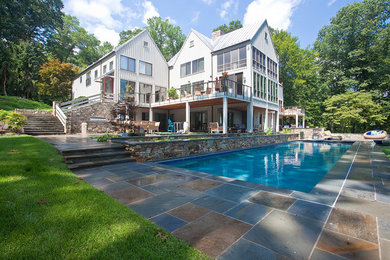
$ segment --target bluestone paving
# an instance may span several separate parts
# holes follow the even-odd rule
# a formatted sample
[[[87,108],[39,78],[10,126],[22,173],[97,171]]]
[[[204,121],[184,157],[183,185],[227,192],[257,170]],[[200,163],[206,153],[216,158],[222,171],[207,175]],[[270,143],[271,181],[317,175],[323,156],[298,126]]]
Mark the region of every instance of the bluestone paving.
[[[289,259],[288,257],[280,255],[275,252],[271,250],[256,244],[243,238],[231,246],[228,250],[221,255],[218,259],[222,260],[237,259],[246,259],[251,260],[264,259],[271,260],[275,259],[276,260]]]
[[[346,260],[349,258],[347,258],[321,250],[317,248],[316,248],[313,253],[311,259],[316,260]]]
[[[212,212],[176,230],[176,231],[172,233],[180,239],[184,240],[196,248],[204,252],[211,257],[218,257],[223,251],[229,247],[235,242],[251,228],[251,225],[242,222],[215,212]]]
[[[309,218],[323,222],[325,222],[332,208],[331,207],[315,203],[307,202],[308,201],[297,200],[288,210],[289,213]]]
[[[241,202],[246,199],[257,193],[257,190],[241,186],[234,185],[230,184],[223,184],[221,185],[206,191],[204,192],[207,194],[229,200],[237,202]]]
[[[222,213],[232,208],[238,204],[238,203],[231,201],[226,200],[217,197],[206,195],[198,199],[193,201],[192,203],[199,206],[213,210],[217,212]]]
[[[379,255],[378,244],[373,243],[363,240],[355,238],[328,230],[324,229],[318,242],[317,247],[322,250],[351,259],[379,259]]]
[[[336,259],[350,258],[355,259],[379,259],[379,252],[382,259],[389,259],[390,251],[390,230],[389,226],[390,214],[389,192],[390,178],[390,162],[379,148],[373,146],[373,142],[355,142],[311,192],[306,193],[242,181],[220,176],[216,176],[156,163],[134,163],[130,162],[75,171],[76,175],[83,178],[89,183],[147,218],[151,218],[158,224],[187,242],[203,251],[209,256],[224,259],[273,259],[287,258]],[[57,149],[64,149],[86,147],[109,147],[109,144],[97,144],[93,141],[61,138],[56,141],[50,137]],[[333,211],[328,220],[329,211],[333,206]],[[348,179],[343,187],[344,180],[349,172]],[[351,161],[356,159],[351,168]]]
[[[168,213],[181,219],[185,221],[189,222],[193,221],[210,212],[210,210],[196,205],[192,203],[188,203],[184,205],[169,211],[168,212]]]
[[[283,212],[278,210],[274,210],[250,230],[244,237],[244,238],[284,255],[294,258],[308,258],[322,229],[322,224],[321,222]]]
[[[271,192],[260,191],[249,199],[251,202],[256,203],[270,207],[279,209],[283,210],[287,210],[296,200],[293,198],[276,194],[270,193]]]
[[[164,213],[164,214],[159,215],[150,219],[150,220],[163,228],[167,231],[170,232],[172,232],[181,227],[187,224],[188,223],[180,219],[169,214]]]
[[[271,209],[261,205],[244,201],[238,205],[227,212],[224,214],[230,216],[250,224],[254,225],[268,213],[272,210]]]
[[[201,196],[202,195],[197,192],[189,190],[186,192],[170,192],[166,193],[134,203],[130,204],[129,207],[144,217],[149,218],[170,210],[193,200]]]

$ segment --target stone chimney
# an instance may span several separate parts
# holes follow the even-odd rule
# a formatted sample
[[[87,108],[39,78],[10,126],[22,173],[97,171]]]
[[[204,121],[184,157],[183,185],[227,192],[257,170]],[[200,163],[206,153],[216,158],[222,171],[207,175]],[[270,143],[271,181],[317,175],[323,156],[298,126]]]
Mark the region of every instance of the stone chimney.
[[[225,34],[223,32],[222,30],[216,30],[218,31],[213,31],[212,34],[212,39],[214,39]]]

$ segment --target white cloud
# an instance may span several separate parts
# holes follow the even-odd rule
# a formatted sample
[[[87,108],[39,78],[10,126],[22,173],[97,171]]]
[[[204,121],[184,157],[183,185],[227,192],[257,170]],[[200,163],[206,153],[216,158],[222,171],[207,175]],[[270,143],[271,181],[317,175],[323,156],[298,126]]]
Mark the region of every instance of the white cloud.
[[[168,16],[165,18],[168,19],[169,23],[171,23],[173,25],[177,24],[176,20]]]
[[[142,4],[143,8],[144,8],[143,23],[146,24],[147,24],[147,19],[156,16],[160,16],[160,15],[155,7],[151,1],[149,1],[145,0]]]
[[[201,1],[208,5],[210,5],[215,1],[213,0],[203,0]]]
[[[226,14],[232,13],[236,13],[238,8],[238,1],[232,0],[227,0],[222,4],[220,9],[219,12],[221,18],[224,19],[228,15]]]
[[[110,42],[114,47],[118,45],[120,39],[119,35],[115,30],[109,29],[103,25],[100,24],[95,27],[94,26],[93,32],[97,39],[99,39],[101,42],[102,43],[106,41]]]
[[[328,2],[328,6],[330,6],[334,4],[337,0],[331,0]]]
[[[79,19],[81,23],[99,23],[104,25],[110,28],[119,28],[121,25],[121,19],[115,19],[114,16],[123,16],[126,14],[127,18],[130,15],[135,15],[130,10],[122,5],[121,0],[68,0],[65,4],[65,11],[75,16]]]
[[[195,11],[194,13],[193,11],[193,16],[191,20],[192,25],[193,24],[196,24],[198,22],[200,14],[200,11]]]
[[[278,29],[288,29],[291,23],[291,17],[293,13],[295,8],[300,4],[302,0],[253,0],[248,6],[246,12],[244,16],[244,25],[252,24],[266,19],[271,27]]]

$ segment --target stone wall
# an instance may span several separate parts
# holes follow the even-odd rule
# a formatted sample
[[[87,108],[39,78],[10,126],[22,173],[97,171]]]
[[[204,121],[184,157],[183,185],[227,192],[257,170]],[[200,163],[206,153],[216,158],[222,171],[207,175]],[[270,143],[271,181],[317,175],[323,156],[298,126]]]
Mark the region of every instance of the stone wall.
[[[52,111],[50,110],[40,110],[24,109],[15,109],[14,111],[18,113],[20,113],[24,115],[31,115],[48,116],[48,117],[52,116]]]
[[[111,113],[114,103],[112,102],[101,102],[78,108],[73,110],[66,113],[67,117],[67,127],[66,132],[67,134],[74,133],[81,133],[81,124],[85,122],[88,127],[88,133],[101,133],[114,132],[114,127],[109,121],[114,119]],[[101,118],[105,119],[104,121],[96,120],[91,120],[91,118]]]
[[[145,142],[141,142],[129,144],[126,145],[126,149],[130,152],[131,156],[135,158],[139,162],[167,159],[179,157],[183,157],[192,155],[212,153],[237,149],[247,148],[270,144],[279,143],[296,140],[298,139],[298,134],[276,134],[274,135],[239,136],[231,137],[220,137],[208,139],[174,140],[176,141]]]
[[[365,140],[363,136],[363,134],[344,133],[332,133],[332,135],[337,136],[341,136],[342,138],[342,140],[355,141],[360,141]]]

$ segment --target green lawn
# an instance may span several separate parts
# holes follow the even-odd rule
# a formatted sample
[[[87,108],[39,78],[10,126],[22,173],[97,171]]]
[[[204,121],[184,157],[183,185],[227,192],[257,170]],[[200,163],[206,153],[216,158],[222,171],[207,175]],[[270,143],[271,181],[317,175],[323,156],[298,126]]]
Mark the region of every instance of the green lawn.
[[[390,159],[390,146],[382,146],[381,149],[382,147],[382,151],[386,154],[389,159]]]
[[[119,258],[138,259],[206,259],[205,255],[182,242],[113,199],[78,178],[65,167],[62,158],[52,146],[38,139],[28,136],[0,137],[0,259],[10,259],[93,258],[115,259]],[[165,240],[164,235],[168,235]]]
[[[13,96],[0,96],[0,109],[10,111],[12,111],[17,108],[22,109],[26,109],[45,110],[50,110],[53,108],[52,107],[48,105],[41,102],[29,100]]]

